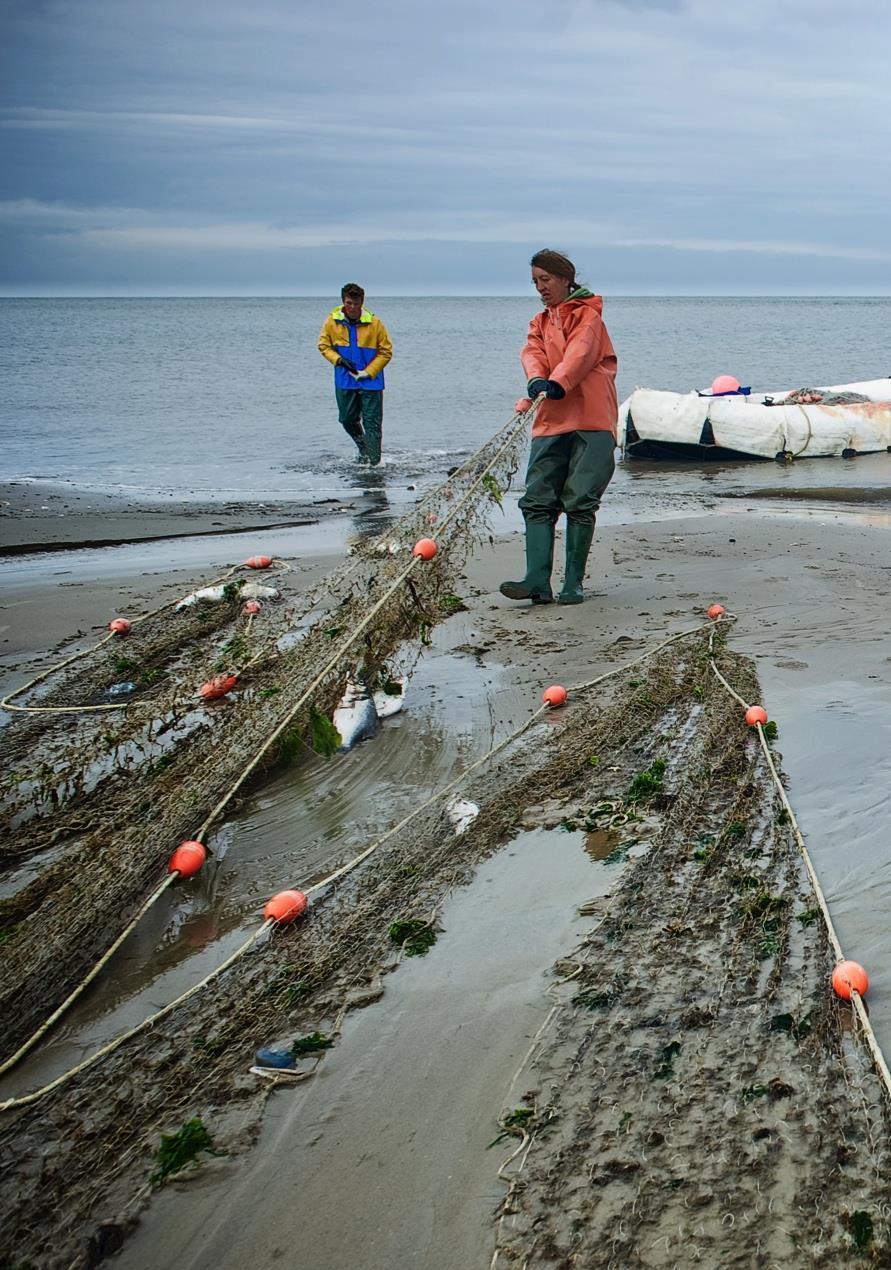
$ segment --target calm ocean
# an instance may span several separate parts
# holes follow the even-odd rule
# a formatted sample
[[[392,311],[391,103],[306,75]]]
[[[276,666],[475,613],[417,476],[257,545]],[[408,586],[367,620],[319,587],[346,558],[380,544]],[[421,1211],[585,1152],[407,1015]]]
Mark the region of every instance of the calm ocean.
[[[333,299],[0,299],[0,477],[63,480],[93,488],[166,496],[325,497],[355,491],[357,475],[351,444],[336,422],[330,368],[316,351],[317,333]],[[848,381],[891,374],[891,298],[606,298],[605,317],[618,353],[620,398],[637,385],[685,390],[708,385],[719,372],[729,372],[758,389]],[[524,385],[517,355],[538,300],[530,298],[368,298],[391,332],[396,354],[387,374],[384,441],[386,480],[392,490],[430,484],[506,422]]]

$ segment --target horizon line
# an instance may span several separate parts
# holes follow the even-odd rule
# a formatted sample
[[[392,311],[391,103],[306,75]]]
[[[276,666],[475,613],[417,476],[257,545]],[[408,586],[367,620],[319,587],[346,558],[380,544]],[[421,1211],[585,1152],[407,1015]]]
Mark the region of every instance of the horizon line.
[[[233,300],[265,299],[274,300],[309,299],[327,302],[338,294],[338,288],[328,292],[223,292],[191,291],[185,292],[41,291],[33,292],[5,291],[0,287],[0,300],[94,299]],[[664,291],[604,291],[593,293],[613,299],[891,299],[891,291],[788,291]],[[525,291],[437,292],[381,291],[369,287],[365,293],[384,299],[537,299]]]

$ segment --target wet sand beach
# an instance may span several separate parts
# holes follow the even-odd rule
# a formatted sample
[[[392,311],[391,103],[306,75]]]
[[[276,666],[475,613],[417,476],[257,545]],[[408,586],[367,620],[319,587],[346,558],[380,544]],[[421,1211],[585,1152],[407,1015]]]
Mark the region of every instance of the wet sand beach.
[[[57,1223],[55,1252],[17,1211],[15,1258],[41,1265],[93,1264],[118,1246],[140,1210],[153,1147],[190,1114],[203,1115],[228,1157],[205,1157],[202,1168],[161,1190],[119,1258],[128,1266],[242,1265],[249,1248],[288,1258],[309,1229],[314,1267],[489,1265],[497,1242],[500,1264],[680,1265],[692,1246],[704,1265],[888,1264],[882,1205],[888,1202],[885,1106],[824,987],[831,961],[818,926],[796,920],[811,907],[807,884],[773,814],[751,741],[707,673],[696,637],[548,717],[512,767],[479,777],[480,829],[423,868],[405,847],[399,905],[433,909],[441,933],[426,958],[397,963],[372,942],[346,973],[357,1003],[311,1081],[264,1096],[246,1070],[254,1047],[282,1038],[245,1034],[231,1064],[229,1106],[219,1077],[179,1099],[127,1149],[126,1164],[104,1202],[69,1178],[70,1217]],[[575,608],[517,606],[498,595],[498,580],[517,573],[522,543],[510,513],[500,537],[479,547],[454,587],[466,607],[437,625],[413,672],[406,712],[353,752],[330,761],[316,757],[258,787],[224,826],[225,849],[211,885],[171,904],[104,975],[41,1054],[4,1079],[4,1096],[51,1077],[226,954],[271,889],[293,882],[293,863],[328,838],[347,855],[515,729],[537,706],[546,684],[585,682],[696,626],[714,599],[738,616],[727,633],[726,667],[779,723],[778,754],[846,952],[869,967],[871,1017],[881,1044],[891,1050],[888,908],[891,862],[882,804],[889,774],[888,526],[881,506],[825,496],[823,487],[777,506],[744,485],[733,499],[689,489],[660,511],[655,497],[597,532],[586,604]],[[319,532],[272,508],[263,533],[101,549],[106,511],[87,496],[56,519],[51,496],[12,518],[12,545],[52,543],[61,550],[3,561],[5,691],[132,604],[156,604],[268,544],[291,561],[296,590],[339,561],[355,521],[336,515]],[[119,1117],[127,1114],[134,1074],[161,1089],[163,1067],[212,1031],[211,1018],[237,1001],[233,984],[109,1067]],[[620,802],[631,781],[660,755],[665,760],[664,797],[646,806],[635,832],[590,853],[592,830],[559,830],[605,801]],[[28,1149],[83,1114],[104,1132],[88,1083],[14,1118]],[[139,507],[115,511],[117,540],[135,544],[192,517],[192,508],[149,514]],[[497,1171],[520,1137],[487,1151],[502,1111],[521,1108],[534,1130],[522,1173]],[[750,874],[786,913],[769,956],[762,959],[763,927],[741,919]],[[385,884],[383,864],[317,923],[318,938],[361,916],[361,890]],[[343,976],[332,975],[298,1026],[331,1029],[338,1015]],[[200,533],[260,528],[251,508],[196,512]],[[25,1194],[35,1215],[58,1183]],[[858,1244],[859,1212],[874,1214],[874,1230]],[[282,965],[310,958],[301,934]],[[714,841],[727,847],[720,868],[709,865]],[[677,1243],[677,1220],[698,1213]],[[799,1035],[770,1027],[788,1016]],[[164,984],[149,967],[161,958]]]
[[[313,524],[332,514],[342,514],[350,508],[350,499],[244,501],[161,499],[154,500],[39,481],[12,481],[0,486],[0,555],[5,556],[153,541],[199,535],[215,535]]]

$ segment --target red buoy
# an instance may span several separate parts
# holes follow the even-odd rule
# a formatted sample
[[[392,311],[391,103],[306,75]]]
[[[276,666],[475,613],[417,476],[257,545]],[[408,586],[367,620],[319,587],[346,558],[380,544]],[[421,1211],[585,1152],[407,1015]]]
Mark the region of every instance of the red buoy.
[[[308,903],[306,895],[298,890],[284,890],[270,898],[264,908],[263,913],[265,918],[274,920],[280,923],[289,923],[303,915],[306,910]]]
[[[843,960],[836,965],[831,978],[833,990],[842,1000],[851,1000],[852,991],[856,991],[861,997],[866,995],[869,985],[869,979],[865,970],[860,964],[850,960]]]
[[[258,555],[247,558],[244,562],[245,567],[257,570],[269,568],[273,562],[273,557],[266,555]]]
[[[254,600],[247,600],[243,606],[243,610],[246,614],[253,615],[260,614],[262,607],[258,601]]]
[[[415,544],[412,554],[426,561],[430,560],[436,555],[438,550],[436,542],[432,539],[428,538],[422,538]]]
[[[216,676],[202,686],[199,691],[199,695],[206,700],[212,700],[220,698],[228,694],[236,685],[238,676],[234,674],[221,674]]]
[[[716,619],[723,615],[726,612],[725,607],[717,603],[713,603],[707,610],[707,616],[711,619]]]
[[[545,704],[553,708],[563,705],[567,699],[567,692],[565,688],[559,685],[552,685],[546,689],[542,695],[542,699]]]
[[[171,856],[168,863],[168,873],[177,872],[182,878],[189,878],[198,873],[205,862],[207,853],[203,844],[195,840],[190,840],[181,842]]]
[[[748,725],[753,727],[759,724],[763,725],[767,723],[768,719],[768,715],[765,709],[759,705],[752,705],[746,710],[745,717],[745,721]]]
[[[109,624],[109,630],[116,635],[124,636],[130,633],[132,626],[131,622],[127,619],[123,618],[115,618]]]

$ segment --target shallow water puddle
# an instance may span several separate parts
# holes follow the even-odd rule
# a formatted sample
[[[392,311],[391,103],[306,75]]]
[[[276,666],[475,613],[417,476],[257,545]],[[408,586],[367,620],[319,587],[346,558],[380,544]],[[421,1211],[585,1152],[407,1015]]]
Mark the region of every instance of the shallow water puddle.
[[[616,829],[604,828],[585,833],[584,849],[592,860],[599,861],[605,860],[619,846],[621,835]]]
[[[122,1266],[151,1270],[219,1267],[312,1264],[314,1270],[391,1270],[395,1265],[430,1270],[488,1264],[493,1238],[492,1213],[504,1192],[495,1172],[512,1145],[487,1150],[506,1099],[513,1105],[527,1088],[522,1075],[511,1092],[511,1081],[552,1004],[546,993],[552,961],[572,947],[590,922],[577,916],[577,906],[607,892],[618,874],[586,857],[582,832],[530,830],[479,868],[472,885],[449,898],[440,915],[444,932],[425,958],[406,961],[386,980],[383,1001],[348,1016],[341,1039],[308,1084],[273,1094],[258,1145],[247,1159],[224,1167],[222,1176],[172,1188],[159,1196],[120,1259]]]

